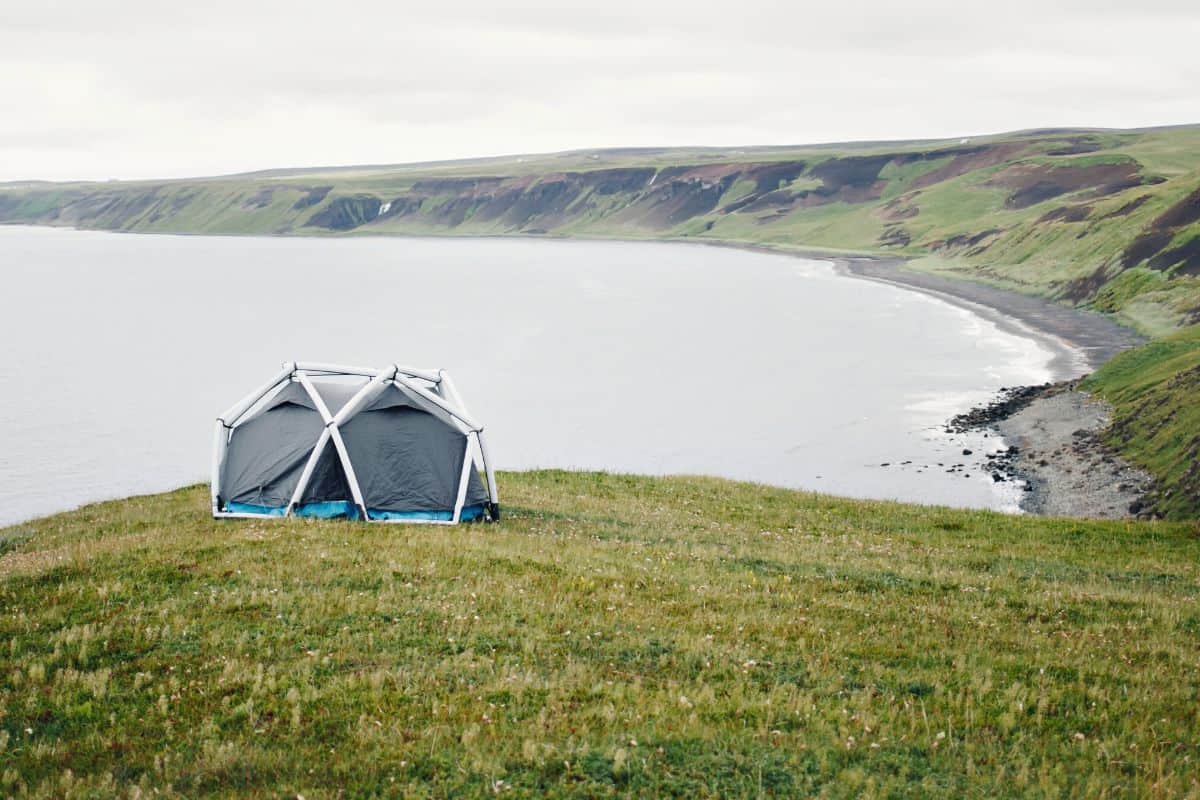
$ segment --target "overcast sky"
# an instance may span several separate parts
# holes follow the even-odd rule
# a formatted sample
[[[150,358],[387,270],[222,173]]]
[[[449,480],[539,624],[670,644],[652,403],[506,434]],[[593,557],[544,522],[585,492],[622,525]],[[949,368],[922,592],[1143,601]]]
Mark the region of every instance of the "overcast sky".
[[[1121,127],[1200,122],[1200,2],[1152,0],[1048,0],[863,2],[606,0],[592,3],[552,2],[309,2],[89,0],[21,2],[0,3],[0,180],[193,176],[273,167],[396,162],[611,146],[780,144],[865,139],[953,136],[1058,125]]]

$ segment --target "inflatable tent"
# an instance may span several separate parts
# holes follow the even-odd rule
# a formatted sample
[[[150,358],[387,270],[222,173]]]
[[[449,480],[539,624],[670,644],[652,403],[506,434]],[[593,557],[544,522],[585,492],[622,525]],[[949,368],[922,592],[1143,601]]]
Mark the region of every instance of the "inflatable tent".
[[[422,370],[393,365],[379,370],[319,363],[289,362],[272,379],[217,418],[212,463],[211,497],[213,517],[254,518],[297,516],[443,524],[499,518],[498,492],[481,425],[467,413],[450,377],[443,370]]]

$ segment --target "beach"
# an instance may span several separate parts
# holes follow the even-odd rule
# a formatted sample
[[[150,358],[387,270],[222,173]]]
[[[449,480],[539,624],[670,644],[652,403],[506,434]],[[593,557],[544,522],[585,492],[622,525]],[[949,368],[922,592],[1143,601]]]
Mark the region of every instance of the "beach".
[[[1049,366],[1056,383],[1019,392],[1020,402],[1000,400],[976,411],[974,423],[959,428],[992,431],[1001,435],[1010,448],[1005,458],[1005,468],[993,473],[995,479],[1024,481],[1020,507],[1028,513],[1099,518],[1122,518],[1143,514],[1143,498],[1153,485],[1153,477],[1116,454],[1103,440],[1103,433],[1111,421],[1112,406],[1076,388],[1077,379],[1099,367],[1112,356],[1145,342],[1145,337],[1096,313],[1083,311],[1043,298],[1021,294],[985,284],[955,279],[905,268],[903,258],[833,258],[834,265],[845,274],[929,293],[978,313],[1007,330],[1031,336],[1053,353]]]

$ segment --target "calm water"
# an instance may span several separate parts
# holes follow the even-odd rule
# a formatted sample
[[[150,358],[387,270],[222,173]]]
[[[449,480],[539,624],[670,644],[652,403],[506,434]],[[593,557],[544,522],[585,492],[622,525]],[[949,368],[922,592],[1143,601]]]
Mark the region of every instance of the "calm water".
[[[851,495],[1000,508],[1012,507],[1014,496],[976,469],[969,478],[945,473],[936,462],[974,464],[995,439],[944,436],[938,429],[946,418],[1003,386],[1047,380],[1050,353],[1031,339],[1011,335],[965,310],[906,290],[836,275],[828,264],[705,246],[512,240],[300,239],[142,236],[0,226],[0,265],[4,299],[0,331],[0,524],[107,498],[156,491],[206,479],[213,417],[292,359],[382,365],[392,361],[451,370],[471,410],[485,423],[500,468],[579,467],[650,473],[703,473]]]

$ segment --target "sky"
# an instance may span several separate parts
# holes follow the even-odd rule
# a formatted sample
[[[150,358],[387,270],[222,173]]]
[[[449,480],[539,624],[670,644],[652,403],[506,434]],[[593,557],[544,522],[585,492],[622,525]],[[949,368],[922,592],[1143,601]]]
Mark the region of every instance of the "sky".
[[[460,0],[456,2],[215,0],[203,2],[44,0],[0,3],[0,180],[186,177],[281,167],[390,163],[621,146],[798,144],[855,140],[953,137],[1052,126],[1132,127],[1200,122],[1200,5],[1193,0],[1050,0],[865,2],[609,0],[591,3]]]

